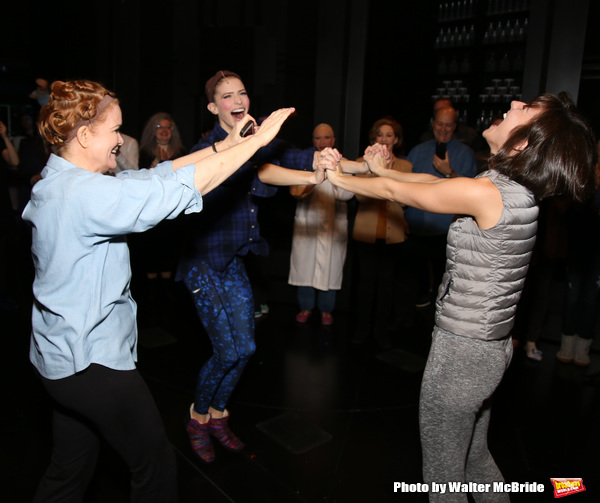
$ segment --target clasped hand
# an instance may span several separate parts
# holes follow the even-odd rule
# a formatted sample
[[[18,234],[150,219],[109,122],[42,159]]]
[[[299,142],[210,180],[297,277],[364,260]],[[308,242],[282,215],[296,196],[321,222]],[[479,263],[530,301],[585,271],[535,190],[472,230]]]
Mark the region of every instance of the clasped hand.
[[[317,154],[315,165],[315,172],[322,171],[323,176],[332,179],[343,174],[341,165],[342,155],[336,148],[327,148]],[[364,156],[364,161],[371,173],[382,174],[382,170],[388,169],[392,167],[393,158],[385,145],[376,144],[366,148]]]
[[[341,174],[340,160],[342,159],[342,155],[337,149],[328,147],[324,149],[317,154],[315,175],[318,183],[321,183],[326,177],[330,178],[335,175]]]
[[[380,174],[382,170],[389,169],[392,167],[393,159],[389,151],[385,145],[379,144],[370,145],[365,151],[364,156],[365,161],[366,161],[370,171],[375,174]]]

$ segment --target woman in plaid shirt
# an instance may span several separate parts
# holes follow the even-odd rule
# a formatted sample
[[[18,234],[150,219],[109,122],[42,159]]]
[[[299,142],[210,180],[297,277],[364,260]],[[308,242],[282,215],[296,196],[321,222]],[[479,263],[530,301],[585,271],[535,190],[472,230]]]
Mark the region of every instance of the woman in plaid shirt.
[[[193,449],[202,461],[209,463],[216,459],[210,436],[214,437],[228,450],[239,452],[245,446],[229,429],[227,403],[249,359],[255,350],[254,333],[254,304],[251,286],[243,261],[246,254],[267,255],[269,244],[261,237],[257,218],[258,210],[257,197],[269,197],[275,195],[277,188],[266,184],[287,185],[304,185],[320,183],[324,179],[323,169],[312,170],[316,157],[314,149],[300,150],[276,138],[258,151],[255,155],[220,186],[205,197],[203,214],[189,226],[192,236],[180,262],[176,279],[182,279],[193,297],[197,312],[212,343],[213,354],[204,364],[199,375],[187,430]],[[205,83],[209,111],[218,118],[212,131],[193,147],[192,152],[211,146],[215,152],[219,151],[221,142],[239,122],[246,122],[250,101],[242,80],[237,74],[227,71],[219,71]]]

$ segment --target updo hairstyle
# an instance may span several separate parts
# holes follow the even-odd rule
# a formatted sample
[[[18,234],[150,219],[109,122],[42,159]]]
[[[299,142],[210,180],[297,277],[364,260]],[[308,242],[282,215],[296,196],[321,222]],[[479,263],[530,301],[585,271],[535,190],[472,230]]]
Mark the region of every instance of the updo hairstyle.
[[[98,105],[106,94],[114,98],[115,94],[105,89],[102,85],[95,82],[84,80],[77,80],[67,82],[57,81],[52,84],[49,102],[41,109],[39,129],[40,135],[53,146],[59,150],[64,147],[75,127],[80,128],[83,124],[92,127],[93,121],[101,120],[107,108],[101,109],[98,118]],[[110,105],[119,103],[115,98]]]

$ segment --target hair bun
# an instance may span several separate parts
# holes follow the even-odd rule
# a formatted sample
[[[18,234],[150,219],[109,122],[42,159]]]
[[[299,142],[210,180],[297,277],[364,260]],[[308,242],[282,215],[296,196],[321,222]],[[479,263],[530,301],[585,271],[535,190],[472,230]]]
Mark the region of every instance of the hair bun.
[[[62,146],[68,141],[69,135],[80,121],[94,119],[98,113],[97,106],[106,95],[115,96],[100,84],[92,81],[81,80],[73,81],[55,81],[51,86],[51,92],[48,104],[44,106],[40,112],[40,120],[39,131],[41,136],[52,145]]]

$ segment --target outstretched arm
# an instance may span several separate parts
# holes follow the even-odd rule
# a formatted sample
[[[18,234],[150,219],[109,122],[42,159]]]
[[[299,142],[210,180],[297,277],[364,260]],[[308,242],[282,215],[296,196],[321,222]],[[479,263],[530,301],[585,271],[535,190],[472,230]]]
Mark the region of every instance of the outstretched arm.
[[[388,153],[387,148],[383,145],[374,145],[367,148],[365,152],[365,159],[370,171],[381,177],[386,177],[401,182],[436,182],[441,181],[439,177],[425,173],[402,172],[391,169],[387,167],[388,159],[387,160]]]
[[[290,169],[269,163],[261,166],[258,172],[260,180],[264,183],[275,185],[300,185],[304,186],[309,185],[319,185],[325,178],[325,174],[323,169],[317,167],[316,171],[305,171]]]
[[[344,175],[337,166],[335,170],[330,168],[327,172],[327,176],[331,183],[354,193],[377,199],[386,199],[431,212],[445,214],[460,214],[473,216],[481,228],[489,228],[496,224],[500,216],[503,206],[500,192],[489,178],[467,178],[441,179],[433,176],[429,179],[419,180],[412,175],[420,175],[411,173],[399,173],[403,179],[398,180],[387,177],[361,178]],[[377,164],[377,170],[383,160],[377,152],[373,157],[373,162]]]
[[[353,174],[369,174],[369,167],[366,161],[358,162],[360,161],[351,161],[347,159],[343,158],[340,161],[341,168],[344,173]]]
[[[194,181],[195,187],[203,194],[208,193],[225,180],[254,155],[257,150],[271,142],[278,132],[283,123],[295,109],[290,107],[273,112],[262,124],[254,135],[242,138],[239,133],[244,124],[239,121],[225,140],[218,146],[224,150],[214,153],[212,146],[177,159],[173,161],[173,169],[177,169],[192,163],[196,166]],[[248,119],[253,120],[249,115]]]

